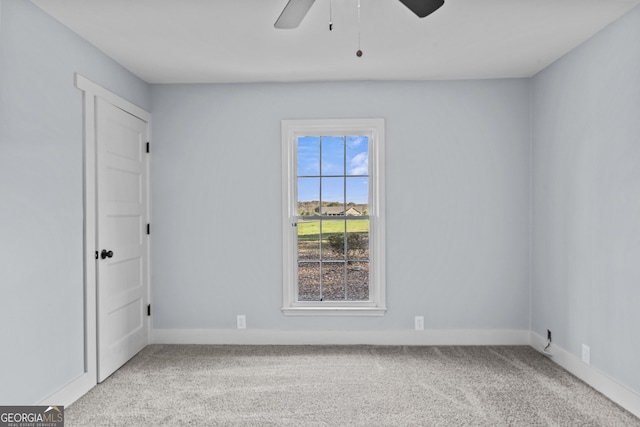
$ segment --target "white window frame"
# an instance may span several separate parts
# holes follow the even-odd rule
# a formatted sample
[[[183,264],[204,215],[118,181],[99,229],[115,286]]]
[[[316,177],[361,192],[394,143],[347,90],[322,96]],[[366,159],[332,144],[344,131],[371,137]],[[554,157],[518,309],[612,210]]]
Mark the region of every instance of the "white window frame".
[[[283,213],[282,218],[283,240],[283,303],[282,310],[285,315],[304,316],[383,316],[386,311],[385,202],[385,120],[371,119],[286,120],[281,121],[282,153],[282,193]],[[369,139],[369,219],[370,223],[369,250],[369,301],[298,301],[297,278],[297,140],[300,136],[366,135]]]

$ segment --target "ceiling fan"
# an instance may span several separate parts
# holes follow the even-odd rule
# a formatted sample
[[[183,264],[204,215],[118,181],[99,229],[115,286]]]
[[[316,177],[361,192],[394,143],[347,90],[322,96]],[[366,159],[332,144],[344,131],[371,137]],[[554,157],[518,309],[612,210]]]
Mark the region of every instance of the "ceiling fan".
[[[289,0],[273,27],[280,29],[292,29],[297,27],[303,19],[316,0]],[[427,16],[437,10],[444,4],[444,0],[398,0],[419,17],[422,18]]]

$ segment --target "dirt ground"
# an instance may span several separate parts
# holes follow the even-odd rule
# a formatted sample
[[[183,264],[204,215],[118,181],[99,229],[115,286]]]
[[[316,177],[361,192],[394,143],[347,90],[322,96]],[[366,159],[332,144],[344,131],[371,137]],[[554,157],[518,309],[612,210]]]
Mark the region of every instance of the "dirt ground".
[[[356,260],[345,260],[343,254],[339,254],[327,247],[323,247],[321,258],[319,244],[315,242],[298,242],[298,277],[299,301],[365,301],[369,299],[369,272],[368,251]]]

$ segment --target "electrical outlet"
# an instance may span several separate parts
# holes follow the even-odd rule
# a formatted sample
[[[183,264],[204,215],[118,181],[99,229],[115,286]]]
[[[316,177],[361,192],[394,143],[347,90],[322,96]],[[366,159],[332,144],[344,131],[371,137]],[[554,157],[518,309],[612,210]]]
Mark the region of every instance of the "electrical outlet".
[[[246,329],[246,316],[244,315],[238,315],[237,318],[237,329]]]
[[[582,344],[582,361],[587,364],[590,365],[590,347],[584,344]]]
[[[422,316],[415,316],[415,330],[424,330],[424,317]]]

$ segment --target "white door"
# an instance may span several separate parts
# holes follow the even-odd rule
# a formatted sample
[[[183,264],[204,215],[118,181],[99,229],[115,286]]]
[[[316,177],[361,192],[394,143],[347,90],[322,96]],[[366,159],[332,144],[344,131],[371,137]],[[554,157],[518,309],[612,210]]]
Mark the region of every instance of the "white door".
[[[149,323],[147,312],[149,295],[147,234],[147,159],[146,148],[148,127],[146,122],[101,99],[96,97],[96,129],[97,229],[97,333],[98,355],[98,381],[101,382],[147,345],[149,340]]]

